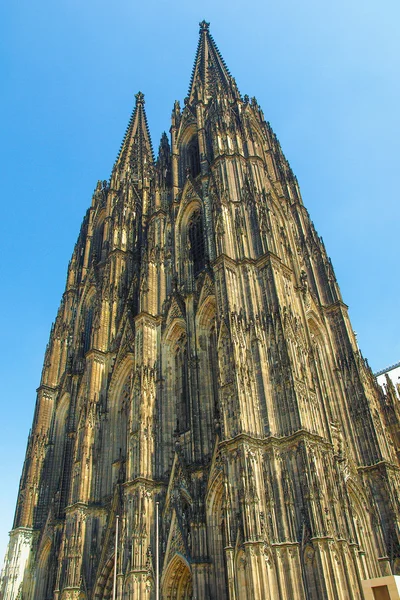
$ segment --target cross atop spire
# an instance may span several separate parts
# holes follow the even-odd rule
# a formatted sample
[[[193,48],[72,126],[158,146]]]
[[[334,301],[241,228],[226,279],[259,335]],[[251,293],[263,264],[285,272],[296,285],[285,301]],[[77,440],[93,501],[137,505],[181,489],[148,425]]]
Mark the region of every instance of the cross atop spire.
[[[121,147],[115,166],[120,172],[128,170],[132,173],[133,178],[143,182],[145,178],[154,162],[154,157],[148,125],[144,106],[145,102],[143,93],[140,90],[135,96],[136,101]]]
[[[204,20],[198,24],[200,28],[199,32],[200,36],[193,68],[188,95],[188,104],[192,104],[200,99],[206,102],[215,95],[217,91],[222,91],[237,98],[241,98],[236,85],[214,40],[209,31],[209,23]]]

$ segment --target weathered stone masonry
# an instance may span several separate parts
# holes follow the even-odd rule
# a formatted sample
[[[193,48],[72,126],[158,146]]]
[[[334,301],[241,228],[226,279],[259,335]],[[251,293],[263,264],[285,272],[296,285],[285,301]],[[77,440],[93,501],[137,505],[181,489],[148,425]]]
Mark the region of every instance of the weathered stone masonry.
[[[109,182],[98,182],[69,265],[67,283],[47,349],[0,593],[2,600],[110,599],[112,595],[116,514],[120,524],[117,588],[118,600],[155,599],[155,501],[161,504],[161,599],[166,600],[361,600],[361,580],[399,572],[399,402],[389,388],[384,396],[360,353],[330,260],[303,204],[296,178],[255,98],[242,97],[210,33],[208,23],[202,22],[190,88],[182,110],[177,101],[173,108],[170,141],[164,133],[155,161],[146,119],[143,94],[139,94]]]

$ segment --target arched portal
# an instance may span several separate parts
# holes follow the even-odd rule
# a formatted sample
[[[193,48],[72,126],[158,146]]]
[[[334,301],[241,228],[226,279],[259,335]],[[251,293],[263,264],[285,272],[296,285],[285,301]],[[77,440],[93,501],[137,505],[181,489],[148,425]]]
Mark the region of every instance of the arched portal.
[[[192,600],[193,594],[192,574],[189,566],[185,559],[180,555],[176,554],[169,564],[167,568],[162,582],[161,597],[162,600]]]

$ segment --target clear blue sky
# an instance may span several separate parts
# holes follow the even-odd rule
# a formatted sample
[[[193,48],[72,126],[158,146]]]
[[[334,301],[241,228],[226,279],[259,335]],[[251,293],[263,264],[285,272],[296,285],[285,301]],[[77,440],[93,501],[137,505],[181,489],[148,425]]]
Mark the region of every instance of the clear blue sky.
[[[155,151],[163,129],[168,132],[174,99],[185,99],[198,39],[198,22],[204,18],[211,23],[211,32],[242,92],[256,96],[273,127],[299,181],[305,203],[331,257],[362,350],[375,371],[400,360],[398,325],[399,278],[398,274],[399,220],[398,197],[400,126],[400,37],[398,31],[400,8],[399,0],[336,0],[330,3],[319,0],[188,1],[82,0],[20,0],[4,4],[0,10],[0,47],[2,140],[0,162],[2,187],[0,251],[1,255],[1,378],[2,384],[0,452],[0,562],[5,551],[8,531],[11,527],[17,490],[46,342],[64,288],[67,265],[97,179],[108,179],[133,106],[135,93],[140,90],[146,94],[146,108]]]

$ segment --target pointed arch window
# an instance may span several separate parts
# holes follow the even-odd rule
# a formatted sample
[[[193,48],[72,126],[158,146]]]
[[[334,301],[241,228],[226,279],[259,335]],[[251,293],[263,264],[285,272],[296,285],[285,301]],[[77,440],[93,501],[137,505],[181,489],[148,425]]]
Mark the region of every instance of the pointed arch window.
[[[93,235],[89,256],[89,266],[93,262],[95,265],[101,261],[102,255],[103,242],[105,222],[104,223],[104,219],[95,229]]]
[[[188,366],[187,355],[187,350],[186,341],[177,348],[175,355],[175,370],[177,413],[177,433],[183,433],[189,429],[189,397],[188,374],[187,370]]]
[[[84,315],[84,324],[82,336],[83,336],[83,354],[87,353],[91,347],[92,330],[93,326],[94,310],[94,302],[92,301],[86,308]]]
[[[190,141],[187,147],[187,166],[193,178],[200,174],[201,167],[200,164],[200,159],[198,142],[197,137],[193,137]]]
[[[200,211],[196,211],[190,220],[188,226],[188,234],[190,246],[190,253],[193,264],[193,272],[195,277],[205,268],[205,244],[202,220]]]
[[[211,383],[212,389],[215,418],[219,419],[218,400],[218,371],[217,373],[218,365],[217,342],[215,327],[213,326],[210,331],[209,336],[209,355],[208,353],[209,370],[211,377]]]

